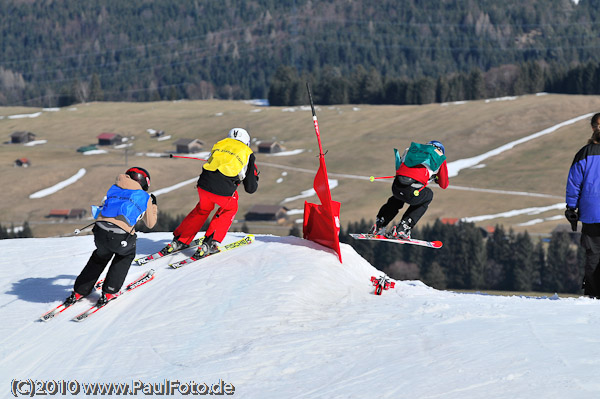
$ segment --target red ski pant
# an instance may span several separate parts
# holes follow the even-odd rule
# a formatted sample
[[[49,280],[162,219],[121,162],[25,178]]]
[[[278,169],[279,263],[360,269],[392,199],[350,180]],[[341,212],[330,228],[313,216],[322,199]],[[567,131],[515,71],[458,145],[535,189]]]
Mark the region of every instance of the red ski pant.
[[[202,227],[210,214],[217,205],[220,207],[211,220],[206,232],[204,236],[208,237],[213,233],[213,239],[219,243],[223,240],[233,221],[238,209],[238,200],[239,196],[236,190],[232,196],[222,196],[214,194],[202,189],[198,188],[199,201],[195,208],[187,215],[173,233],[175,237],[185,244],[189,244]]]

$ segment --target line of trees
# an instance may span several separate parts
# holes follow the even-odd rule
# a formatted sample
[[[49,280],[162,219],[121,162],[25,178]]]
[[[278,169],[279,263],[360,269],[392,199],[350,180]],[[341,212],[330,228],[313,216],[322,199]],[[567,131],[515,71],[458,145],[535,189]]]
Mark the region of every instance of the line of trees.
[[[315,101],[321,105],[342,104],[393,104],[398,105],[439,103],[457,101],[473,100],[547,92],[571,94],[600,94],[600,62],[591,62],[568,69],[560,66],[531,61],[516,65],[506,65],[485,71],[474,69],[467,73],[454,73],[434,79],[430,77],[424,77],[412,79],[389,76],[382,76],[374,67],[368,70],[360,64],[348,76],[344,75],[340,69],[332,66],[325,66],[318,75],[301,74],[293,67],[288,65],[280,66],[271,80],[268,98],[271,105],[278,106],[291,106],[307,104],[305,82],[312,82]]]
[[[540,240],[534,241],[527,232],[515,234],[512,229],[507,232],[502,226],[498,225],[493,233],[486,238],[482,230],[471,223],[460,223],[456,225],[443,224],[438,220],[434,224],[415,229],[412,235],[429,240],[441,240],[445,246],[437,250],[415,246],[353,239],[347,234],[367,231],[373,224],[362,221],[349,224],[346,230],[342,229],[339,241],[349,244],[362,256],[373,265],[395,279],[409,280],[418,279],[430,286],[440,289],[481,289],[528,292],[571,293],[582,294],[581,286],[583,277],[583,260],[584,254],[580,246],[575,244],[570,233],[562,232],[554,232],[546,245]]]
[[[284,63],[315,77],[330,74],[330,67],[339,68],[339,76],[347,78],[361,65],[402,86],[403,81],[419,83],[405,92],[400,88],[384,93],[390,103],[424,103],[431,100],[432,90],[440,77],[447,77],[451,99],[469,99],[452,88],[463,71],[479,71],[484,76],[495,70],[498,78],[527,62],[546,63],[565,68],[600,61],[600,40],[596,2],[585,1],[536,0],[534,5],[519,0],[446,2],[401,0],[281,0],[178,2],[170,0],[106,0],[99,2],[72,0],[37,2],[11,0],[0,2],[0,15],[11,16],[0,20],[0,105],[52,106],[103,99],[107,101],[145,101],[179,99],[233,99],[266,98],[277,68]],[[324,101],[344,103],[338,92],[329,100],[324,89]],[[509,90],[498,90],[497,95],[510,95]],[[381,95],[374,93],[376,98],[362,102],[380,101]],[[444,84],[442,80],[439,95],[444,96]],[[347,94],[350,102],[355,94],[350,90]],[[476,72],[471,83],[478,84]]]
[[[13,225],[9,228],[5,227],[0,224],[0,239],[28,238],[33,237],[32,231],[29,226],[29,225],[26,221],[21,228],[17,228]]]

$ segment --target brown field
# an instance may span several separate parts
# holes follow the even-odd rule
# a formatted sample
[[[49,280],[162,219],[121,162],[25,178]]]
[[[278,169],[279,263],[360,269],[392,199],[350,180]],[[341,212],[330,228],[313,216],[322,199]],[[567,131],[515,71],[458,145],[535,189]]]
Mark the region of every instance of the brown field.
[[[46,110],[37,118],[8,118],[16,114],[29,114],[43,110],[19,107],[0,108],[1,161],[0,224],[10,227],[28,221],[37,237],[64,235],[87,223],[86,219],[59,223],[45,217],[51,209],[86,208],[100,202],[117,174],[134,165],[145,167],[151,172],[153,191],[196,177],[201,169],[202,161],[149,157],[146,153],[166,153],[174,151],[174,142],[180,138],[196,138],[205,141],[207,151],[233,127],[244,127],[258,140],[278,140],[289,150],[304,149],[302,154],[282,157],[257,154],[260,177],[259,191],[251,196],[240,190],[239,228],[246,211],[254,204],[277,204],[312,187],[313,173],[294,170],[298,168],[316,171],[318,167],[318,149],[309,109],[256,106],[240,101],[178,101],[150,103],[88,103],[65,108],[55,112]],[[475,101],[462,104],[433,104],[421,106],[318,106],[317,113],[330,179],[337,179],[340,185],[331,191],[333,199],[342,202],[341,225],[364,218],[370,221],[390,194],[391,180],[369,182],[366,177],[394,175],[393,147],[403,150],[412,141],[424,142],[434,139],[444,142],[449,162],[478,155],[578,116],[600,110],[600,96],[530,95],[511,101]],[[483,162],[485,167],[462,170],[445,191],[434,187],[435,198],[421,224],[431,223],[437,218],[458,218],[499,213],[516,209],[545,206],[564,202],[564,189],[568,170],[575,152],[586,143],[591,131],[587,119],[525,143]],[[560,215],[563,211],[555,210],[546,213],[488,220],[477,224],[484,226],[501,224],[518,232],[526,230],[533,234],[547,234],[566,220],[548,221],[525,227],[517,225],[533,219]],[[159,196],[159,209],[174,214],[187,214],[198,201],[193,183],[185,187]],[[101,132],[112,132],[132,138],[133,146],[128,150],[108,148],[106,154],[86,155],[76,152],[77,147],[96,143]],[[54,185],[76,174],[81,167],[88,171],[82,179],[54,194],[38,199],[30,199],[29,195]],[[9,144],[11,132],[29,130],[47,144],[32,146]],[[252,232],[287,235],[290,227],[264,224],[248,224]],[[481,189],[547,194],[549,198],[476,191]],[[165,131],[171,140],[158,141],[145,132],[149,128]],[[13,161],[22,157],[30,158],[32,166],[28,168],[13,167]],[[291,209],[302,209],[305,198],[284,204]],[[363,178],[341,177],[337,174],[355,175]],[[316,196],[305,200],[319,202]]]

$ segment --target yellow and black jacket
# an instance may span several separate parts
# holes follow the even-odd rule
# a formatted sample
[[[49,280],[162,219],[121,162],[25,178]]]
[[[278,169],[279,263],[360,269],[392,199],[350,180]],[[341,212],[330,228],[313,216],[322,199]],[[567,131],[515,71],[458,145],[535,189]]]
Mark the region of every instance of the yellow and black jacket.
[[[213,146],[209,159],[203,166],[203,170],[198,181],[198,187],[217,195],[230,196],[237,190],[239,184],[243,182],[245,191],[249,193],[254,193],[258,187],[258,173],[255,163],[255,157],[251,149],[243,143],[235,139],[227,138],[220,141]]]

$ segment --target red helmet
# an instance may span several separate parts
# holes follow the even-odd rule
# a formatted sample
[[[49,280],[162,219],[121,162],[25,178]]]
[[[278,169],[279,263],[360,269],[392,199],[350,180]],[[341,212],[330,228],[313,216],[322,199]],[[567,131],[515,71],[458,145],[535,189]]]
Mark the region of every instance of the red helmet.
[[[150,184],[150,176],[147,170],[143,168],[139,167],[133,167],[129,169],[124,173],[132,179],[139,183],[144,191],[148,191]]]

